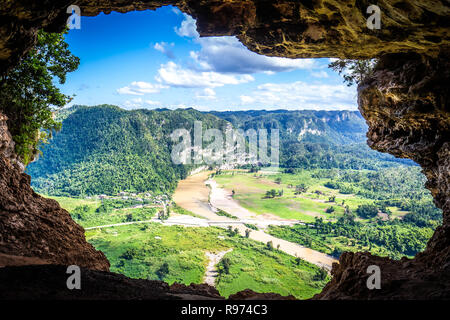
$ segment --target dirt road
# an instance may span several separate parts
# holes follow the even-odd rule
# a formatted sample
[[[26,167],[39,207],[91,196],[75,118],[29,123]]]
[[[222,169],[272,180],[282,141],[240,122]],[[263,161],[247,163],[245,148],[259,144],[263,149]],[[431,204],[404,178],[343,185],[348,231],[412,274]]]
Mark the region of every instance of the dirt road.
[[[212,286],[215,286],[215,281],[218,276],[217,265],[227,253],[231,252],[234,249],[228,249],[230,250],[220,252],[218,253],[207,252],[206,255],[208,257],[209,261],[208,265],[207,265],[205,274],[204,283],[208,284]]]

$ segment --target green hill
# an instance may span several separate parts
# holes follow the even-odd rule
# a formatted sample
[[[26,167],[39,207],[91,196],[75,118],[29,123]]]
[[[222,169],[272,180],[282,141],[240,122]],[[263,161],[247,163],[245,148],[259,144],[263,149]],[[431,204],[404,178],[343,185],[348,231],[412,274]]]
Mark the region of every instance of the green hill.
[[[50,144],[43,147],[43,156],[28,166],[27,173],[33,177],[32,184],[36,191],[52,195],[68,195],[73,196],[103,194],[113,195],[121,191],[136,192],[152,191],[156,193],[171,193],[176,187],[178,180],[185,178],[192,166],[176,165],[172,163],[170,133],[179,128],[193,128],[194,121],[202,121],[207,128],[222,128],[226,122],[214,116],[193,110],[139,110],[127,111],[114,106],[105,105],[93,107],[77,106],[65,111],[62,115],[63,123],[62,130],[56,134]]]
[[[113,195],[121,191],[136,192],[172,193],[180,179],[185,178],[194,165],[177,165],[172,162],[171,155],[173,143],[169,135],[176,129],[185,128],[192,132],[194,121],[202,121],[204,128],[217,128],[223,132],[231,123],[234,127],[243,129],[276,128],[280,129],[281,149],[280,161],[283,168],[316,168],[373,169],[398,165],[402,160],[370,150],[365,143],[366,125],[359,113],[346,111],[261,111],[215,112],[206,113],[191,109],[170,110],[166,109],[127,111],[111,105],[102,105],[93,107],[77,106],[60,111],[55,117],[63,123],[61,131],[57,133],[48,145],[42,146],[43,155],[28,166],[27,173],[32,176],[32,185],[38,192],[59,196],[80,196],[104,194]]]

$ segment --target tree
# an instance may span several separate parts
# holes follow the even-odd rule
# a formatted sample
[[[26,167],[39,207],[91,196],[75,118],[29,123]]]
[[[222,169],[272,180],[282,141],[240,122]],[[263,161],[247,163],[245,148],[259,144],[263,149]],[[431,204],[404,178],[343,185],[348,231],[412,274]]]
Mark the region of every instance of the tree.
[[[230,274],[229,273],[231,262],[229,258],[226,257],[222,259],[220,263],[221,265],[221,269],[220,267],[219,272],[222,272],[226,274]]]
[[[274,189],[267,191],[265,195],[265,198],[275,198],[277,195],[277,191]]]
[[[327,270],[323,267],[317,270],[315,275],[314,276],[314,280],[316,281],[320,281],[325,280],[328,274]]]
[[[342,253],[343,252],[341,248],[337,247],[335,247],[332,252],[331,255],[332,256],[338,259],[339,259],[339,258]]]
[[[362,204],[364,205],[359,205],[356,211],[357,215],[363,218],[369,219],[374,217],[377,216],[378,212],[378,210],[377,206],[370,204]]]
[[[281,184],[282,180],[281,177],[277,177],[275,180],[275,183],[280,184]]]
[[[298,195],[307,191],[307,187],[304,183],[300,183],[302,184],[296,185],[294,194],[297,195]]]
[[[156,274],[160,280],[162,280],[168,275],[169,271],[169,266],[167,262],[166,262],[161,265],[161,266],[156,272]]]
[[[240,229],[236,228],[233,230],[232,226],[228,226],[228,232],[230,237],[233,237],[239,234],[239,230]]]
[[[64,84],[66,80],[66,74],[75,71],[79,65],[79,58],[74,56],[68,49],[68,45],[64,40],[64,33],[47,33],[39,30],[37,37],[37,43],[19,63],[16,67],[4,75],[0,76],[0,108],[8,117],[8,127],[16,144],[16,152],[24,164],[28,164],[39,152],[39,145],[46,142],[51,138],[53,130],[59,130],[62,125],[53,118],[53,113],[56,109],[64,106],[71,101],[72,97],[64,94],[54,85],[54,79],[58,79],[59,84]]]
[[[337,72],[341,75],[343,75],[344,81],[348,86],[352,86],[354,84],[358,85],[363,81],[370,75],[373,73],[377,60],[375,59],[363,60],[359,60],[342,59],[332,62],[327,66]]]

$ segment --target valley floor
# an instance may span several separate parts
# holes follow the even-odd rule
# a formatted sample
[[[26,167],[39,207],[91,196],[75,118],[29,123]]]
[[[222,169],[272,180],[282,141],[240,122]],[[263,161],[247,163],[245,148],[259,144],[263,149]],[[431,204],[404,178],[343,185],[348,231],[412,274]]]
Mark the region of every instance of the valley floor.
[[[103,251],[111,263],[111,270],[133,278],[163,280],[168,283],[208,283],[215,286],[224,297],[248,288],[258,292],[274,292],[283,295],[292,295],[300,299],[310,298],[321,290],[330,277],[328,272],[341,251],[370,251],[375,254],[402,256],[406,252],[413,254],[421,250],[433,232],[434,228],[401,221],[409,212],[400,208],[401,204],[391,200],[373,219],[354,215],[354,222],[342,222],[349,212],[358,211],[361,206],[377,203],[365,195],[365,189],[358,189],[360,185],[347,183],[355,193],[339,192],[347,187],[330,188],[330,177],[321,178],[320,174],[327,175],[331,172],[304,171],[294,174],[270,172],[251,173],[246,170],[199,171],[180,182],[173,196],[169,216],[160,217],[164,201],[170,201],[166,196],[134,195],[78,199],[55,197],[80,225],[85,227],[87,239],[99,250]],[[432,217],[433,208],[427,216],[430,227],[439,224]],[[296,193],[296,186],[300,183],[307,183],[308,189]]]
[[[301,221],[290,221],[282,220],[274,215],[257,215],[240,206],[238,202],[234,201],[226,190],[218,187],[217,183],[209,178],[212,172],[205,171],[189,177],[179,183],[174,195],[174,201],[181,207],[203,217],[212,221],[220,221],[222,226],[232,225],[239,230],[239,232],[243,237],[248,229],[244,223],[255,225],[260,228],[266,228],[270,225],[291,225]],[[316,265],[331,270],[332,263],[337,261],[337,260],[325,254],[288,241],[277,238],[260,229],[258,230],[250,230],[249,238],[266,244],[271,241],[273,246],[286,253],[293,256],[298,257]],[[240,219],[243,223],[239,223],[231,218],[217,215],[217,209],[227,212]]]

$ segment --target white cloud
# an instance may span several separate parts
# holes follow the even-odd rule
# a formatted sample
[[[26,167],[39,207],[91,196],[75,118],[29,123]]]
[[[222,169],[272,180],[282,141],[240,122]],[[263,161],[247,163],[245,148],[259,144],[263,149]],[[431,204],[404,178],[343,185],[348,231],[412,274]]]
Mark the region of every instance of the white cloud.
[[[147,100],[145,100],[145,103],[151,106],[156,106],[161,105],[161,102],[157,101]]]
[[[178,28],[175,27],[175,31],[179,36],[184,37],[196,38],[199,37],[196,26],[196,20],[192,18],[192,17],[188,15],[183,13],[183,14],[185,18],[182,23],[180,27]]]
[[[208,37],[200,38],[196,28],[196,23],[193,18],[185,14],[185,19],[182,23],[181,27],[176,29],[177,34],[181,36],[193,38],[201,47],[200,51],[195,51],[191,52],[190,56],[196,63],[199,69],[207,71],[212,71],[221,73],[242,74],[264,73],[273,74],[274,72],[291,71],[299,69],[309,69],[317,67],[313,59],[292,59],[277,57],[269,57],[257,54],[251,51],[247,48],[235,37],[226,36],[222,37]]]
[[[169,44],[165,42],[160,42],[162,43],[157,43],[154,45],[154,49],[164,54],[165,55],[170,59],[175,59],[175,56],[173,52],[169,47],[172,46],[173,48],[174,44],[173,43]]]
[[[241,104],[246,107],[251,107],[257,105],[259,108],[264,107],[269,109],[273,108],[296,109],[336,110],[341,109],[356,109],[356,95],[355,88],[351,88],[344,85],[314,84],[305,83],[301,81],[290,83],[285,83],[281,84],[269,83],[258,86],[254,92],[240,96]]]
[[[217,100],[216,93],[213,89],[209,88],[205,88],[202,92],[198,93],[197,92],[196,98],[198,99],[213,100]]]
[[[140,81],[134,81],[128,86],[121,88],[120,88],[116,91],[120,94],[127,95],[137,95],[141,96],[145,94],[158,93],[163,89],[168,87],[158,84],[154,84],[146,82]]]
[[[134,99],[128,100],[124,102],[123,107],[126,109],[132,109],[141,108],[142,106],[142,98],[138,98]]]
[[[162,43],[157,43],[154,45],[154,49],[156,50],[164,53],[164,42]]]
[[[329,76],[327,72],[322,70],[323,71],[311,72],[311,76],[315,77],[316,78],[328,78]]]
[[[211,37],[209,38],[200,38],[197,40],[202,47],[200,51],[196,52],[191,52],[191,57],[201,69],[224,73],[241,74],[266,73],[272,74],[278,72],[291,71],[301,69],[311,69],[317,66],[314,59],[292,59],[277,57],[269,57],[257,54],[248,49],[235,37]]]
[[[244,75],[238,76],[222,74],[216,72],[191,70],[192,69],[185,69],[173,62],[168,62],[167,64],[163,64],[159,70],[156,80],[164,86],[190,88],[210,88],[221,87],[225,85],[235,85],[254,81],[253,77],[249,75]]]
[[[126,109],[137,109],[141,108],[157,106],[161,105],[161,103],[156,101],[148,100],[144,100],[141,98],[136,98],[134,99],[128,100],[123,103],[122,107],[123,107]]]
[[[240,96],[240,97],[242,104],[252,104],[256,101],[255,98],[245,95],[244,95]]]
[[[176,14],[177,15],[183,14],[182,13],[177,7],[173,7],[172,10],[172,12]]]

